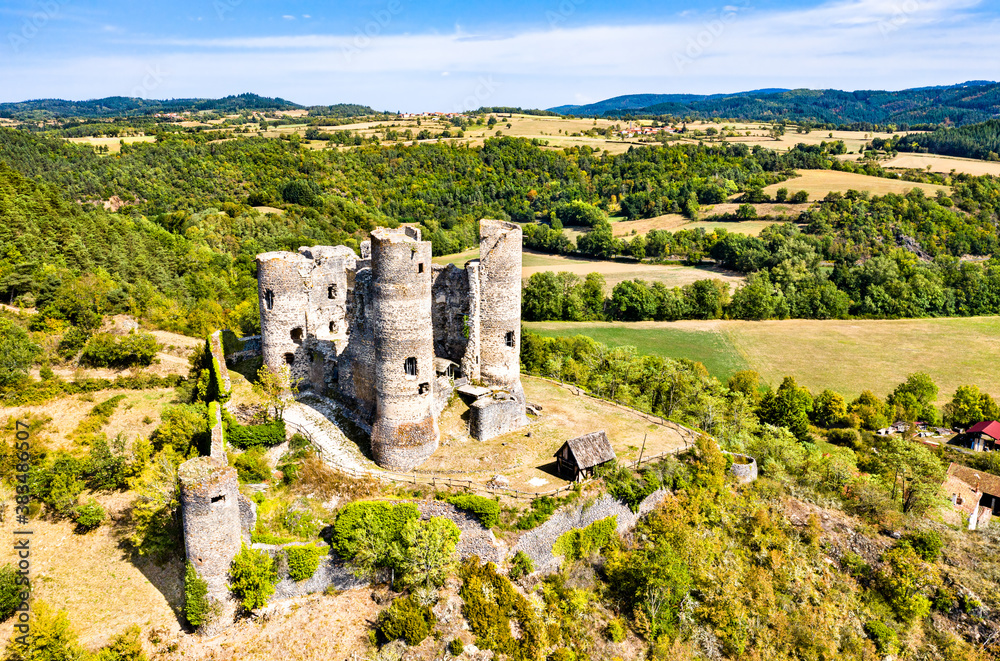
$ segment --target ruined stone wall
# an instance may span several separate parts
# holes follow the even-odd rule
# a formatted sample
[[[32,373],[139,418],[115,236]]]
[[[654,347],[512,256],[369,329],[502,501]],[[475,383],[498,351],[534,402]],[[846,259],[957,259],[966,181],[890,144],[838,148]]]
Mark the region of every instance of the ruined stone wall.
[[[468,341],[465,352],[460,363],[463,376],[472,381],[479,381],[481,377],[481,303],[480,264],[479,260],[474,260],[467,263],[465,269],[467,275],[469,312],[467,321]]]
[[[414,240],[410,233],[378,228],[371,234],[372,278],[372,333],[375,340],[375,368],[376,414],[371,436],[371,447],[376,462],[383,466],[404,470],[412,468],[426,460],[437,448],[439,437],[437,422],[432,414],[434,371],[432,307],[431,244]]]
[[[241,510],[236,470],[210,457],[204,456],[188,460],[179,467],[180,497],[186,557],[194,566],[200,577],[208,583],[209,595],[221,602],[228,597],[228,574],[232,560],[241,548],[244,515]]]
[[[433,302],[432,311],[434,346],[435,356],[447,359],[461,365],[469,345],[469,332],[467,322],[470,310],[469,281],[468,271],[450,264],[446,266],[434,265],[432,273],[432,290]]]
[[[375,349],[372,319],[371,268],[363,268],[352,274],[349,304],[347,308],[347,322],[349,327],[347,339],[338,343],[338,356],[336,364],[338,395],[352,405],[360,417],[369,425],[373,424],[376,406],[375,385]]]
[[[491,396],[484,396],[476,400],[470,407],[470,435],[480,441],[486,441],[515,429],[521,426],[521,419],[524,415],[525,405],[513,396],[503,391],[500,391]]]

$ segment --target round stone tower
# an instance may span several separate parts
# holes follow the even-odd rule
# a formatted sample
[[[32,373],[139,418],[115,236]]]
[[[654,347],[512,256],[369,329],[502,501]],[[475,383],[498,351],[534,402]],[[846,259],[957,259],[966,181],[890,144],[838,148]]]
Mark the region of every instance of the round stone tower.
[[[237,470],[207,456],[202,456],[187,461],[179,466],[180,499],[186,555],[202,579],[208,582],[208,594],[221,602],[228,597],[228,574],[232,560],[241,549],[242,532]]]
[[[262,338],[262,353],[265,365],[274,370],[285,364],[290,365],[292,380],[308,377],[308,360],[302,348],[307,332],[307,314],[311,284],[310,273],[312,261],[298,254],[287,252],[270,252],[257,255],[258,283]]]
[[[479,267],[480,293],[479,336],[481,361],[480,370],[482,380],[489,385],[508,389],[516,400],[524,404],[525,398],[520,379],[519,358],[520,346],[522,235],[520,227],[513,223],[483,218],[480,222],[480,263]]]
[[[420,241],[419,229],[403,228],[396,230],[377,228],[371,234],[371,264],[372,326],[375,348],[374,370],[376,413],[371,433],[371,446],[375,461],[382,466],[406,471],[420,464],[434,452],[439,442],[439,429],[432,413],[434,373],[431,243]]]

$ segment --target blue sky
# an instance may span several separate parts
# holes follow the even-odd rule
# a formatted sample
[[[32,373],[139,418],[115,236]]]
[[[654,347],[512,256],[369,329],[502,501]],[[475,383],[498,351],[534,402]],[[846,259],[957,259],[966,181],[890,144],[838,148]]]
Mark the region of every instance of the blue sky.
[[[5,0],[0,8],[0,102],[47,97],[86,99],[120,94],[147,98],[214,97],[249,91],[308,104],[354,102],[388,110],[450,110],[492,105],[547,107],[568,103],[586,103],[628,93],[716,93],[775,87],[890,89],[1000,78],[1000,2],[980,0],[842,0],[792,3],[773,0],[736,0],[728,4],[632,1],[601,3],[590,0],[423,2],[408,0],[366,0],[350,3],[313,1],[201,0],[143,3],[114,0]]]

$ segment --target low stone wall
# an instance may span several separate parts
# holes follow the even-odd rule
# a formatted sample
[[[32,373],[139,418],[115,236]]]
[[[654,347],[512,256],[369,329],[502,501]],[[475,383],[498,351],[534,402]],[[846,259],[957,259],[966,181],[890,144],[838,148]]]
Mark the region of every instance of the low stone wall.
[[[471,405],[470,435],[480,441],[486,441],[523,426],[524,410],[524,404],[506,393],[499,392],[491,395],[487,395],[479,398]]]
[[[514,553],[522,551],[531,559],[536,572],[550,573],[559,569],[560,557],[552,555],[552,548],[558,538],[571,530],[584,528],[597,521],[613,516],[617,518],[617,533],[623,534],[634,528],[639,519],[654,509],[668,493],[664,490],[657,490],[641,502],[638,512],[633,512],[625,505],[608,494],[603,495],[588,507],[578,506],[558,511],[545,523],[522,536],[513,550]]]
[[[475,516],[457,508],[453,505],[443,501],[429,500],[416,502],[422,519],[427,520],[433,517],[444,517],[453,521],[460,530],[461,536],[456,550],[462,560],[476,555],[484,562],[501,563],[508,553],[507,545],[496,539],[492,531],[485,528]]]
[[[275,587],[275,591],[270,601],[277,601],[299,597],[318,592],[322,592],[331,587],[338,590],[348,590],[367,586],[370,581],[357,577],[349,565],[334,555],[321,557],[319,565],[311,578],[298,582],[288,577],[286,567],[280,580]],[[252,548],[266,551],[272,558],[276,558],[287,548],[298,546],[298,544],[278,545],[258,544],[252,544]]]

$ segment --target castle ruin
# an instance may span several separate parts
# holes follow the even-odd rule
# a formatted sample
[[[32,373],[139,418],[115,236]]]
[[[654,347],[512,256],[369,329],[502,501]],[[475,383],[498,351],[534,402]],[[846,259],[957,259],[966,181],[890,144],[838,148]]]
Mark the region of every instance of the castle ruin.
[[[525,397],[519,374],[522,232],[517,224],[485,219],[480,222],[480,259],[469,261],[464,267],[432,265],[430,242],[422,241],[418,227],[376,228],[360,247],[361,257],[345,246],[301,247],[298,252],[269,252],[257,256],[263,355],[265,365],[274,370],[288,364],[291,378],[303,390],[335,398],[347,406],[370,432],[372,453],[378,465],[403,471],[423,463],[437,448],[440,435],[437,420],[456,387],[471,398],[470,434],[483,441],[527,424]]]

